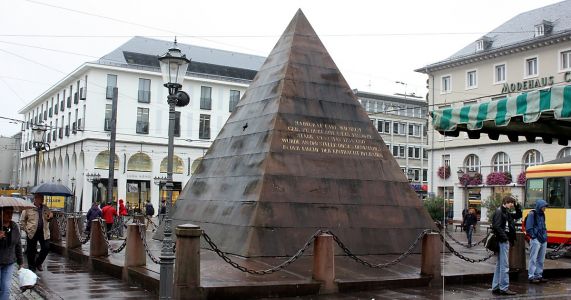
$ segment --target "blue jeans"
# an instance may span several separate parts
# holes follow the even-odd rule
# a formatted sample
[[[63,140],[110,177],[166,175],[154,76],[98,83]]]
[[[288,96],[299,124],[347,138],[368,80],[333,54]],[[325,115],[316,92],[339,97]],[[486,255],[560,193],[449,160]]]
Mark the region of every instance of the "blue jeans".
[[[530,242],[530,257],[528,271],[528,280],[534,279],[538,279],[542,278],[546,249],[547,242],[540,243],[537,239],[531,239]]]
[[[10,289],[14,264],[8,264],[6,265],[0,265],[0,300],[9,300],[10,296]]]
[[[467,229],[466,232],[468,243],[471,247],[472,243],[472,239],[474,228],[471,224]]]
[[[504,291],[508,290],[509,286],[509,246],[510,248],[509,242],[503,242],[505,243],[499,242],[499,253],[496,264],[496,267],[493,278],[492,287],[493,290],[500,289],[498,290]]]

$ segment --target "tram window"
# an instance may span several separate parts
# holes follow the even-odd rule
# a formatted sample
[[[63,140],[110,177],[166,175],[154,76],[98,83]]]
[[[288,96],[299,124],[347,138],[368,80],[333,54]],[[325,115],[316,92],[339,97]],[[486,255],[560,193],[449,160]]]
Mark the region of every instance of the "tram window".
[[[527,180],[526,191],[525,204],[525,208],[534,208],[535,204],[538,199],[543,199],[543,188],[544,180],[540,178],[538,179],[531,179]]]
[[[547,201],[550,207],[564,207],[565,204],[563,203],[565,188],[565,178],[559,177],[554,178],[547,178]]]

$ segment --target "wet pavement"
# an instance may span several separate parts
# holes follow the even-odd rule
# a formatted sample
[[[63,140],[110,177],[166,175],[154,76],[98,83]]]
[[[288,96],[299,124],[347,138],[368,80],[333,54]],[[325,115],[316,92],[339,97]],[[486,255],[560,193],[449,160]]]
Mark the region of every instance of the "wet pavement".
[[[16,276],[12,282],[11,299],[50,299],[48,300],[57,299],[155,299],[153,294],[139,287],[128,284],[118,279],[97,271],[90,272],[87,267],[77,262],[72,261],[52,253],[48,257],[44,263],[44,271],[38,271],[37,273],[40,278],[37,285],[33,291],[28,291],[21,293],[18,288]]]
[[[492,294],[490,288],[490,283],[479,283],[460,285],[448,285],[443,288],[415,288],[385,289],[372,291],[313,296],[282,298],[278,299],[285,300],[374,300],[404,299],[435,300],[440,299],[451,300],[476,299],[571,299],[571,278],[555,278],[544,284],[529,284],[526,280],[517,282],[513,281],[510,284],[510,289],[518,293],[518,295],[512,296],[497,296]],[[264,298],[264,300],[270,300],[276,298]]]

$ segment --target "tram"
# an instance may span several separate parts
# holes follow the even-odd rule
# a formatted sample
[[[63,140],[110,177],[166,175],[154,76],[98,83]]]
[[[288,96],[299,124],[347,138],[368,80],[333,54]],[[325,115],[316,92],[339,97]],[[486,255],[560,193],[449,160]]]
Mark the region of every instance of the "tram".
[[[566,157],[547,162],[541,165],[534,166],[526,168],[526,182],[523,217],[527,216],[530,210],[535,208],[535,204],[538,199],[545,199],[549,205],[545,212],[546,216],[546,224],[548,236],[548,244],[560,244],[566,242],[571,244],[571,157]]]

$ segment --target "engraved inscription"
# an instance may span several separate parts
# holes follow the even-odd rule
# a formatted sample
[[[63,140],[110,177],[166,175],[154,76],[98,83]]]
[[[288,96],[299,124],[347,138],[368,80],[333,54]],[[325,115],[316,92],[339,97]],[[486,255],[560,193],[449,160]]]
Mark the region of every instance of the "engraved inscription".
[[[312,153],[334,154],[346,156],[369,157],[381,158],[382,154],[380,145],[373,143],[372,136],[366,133],[362,128],[353,126],[307,121],[294,121],[293,124],[287,127],[287,133],[282,138],[282,150],[289,151]]]

